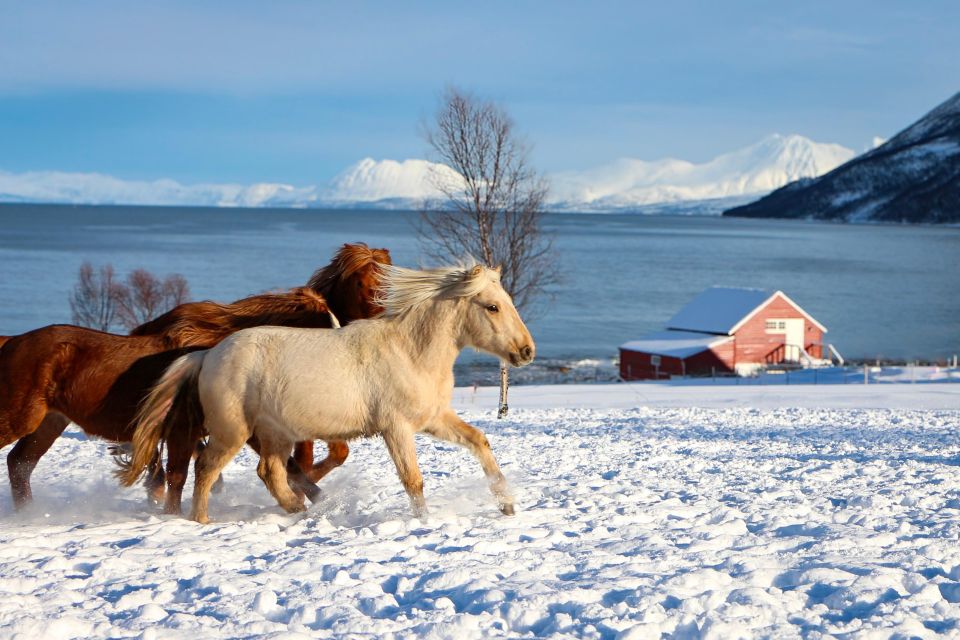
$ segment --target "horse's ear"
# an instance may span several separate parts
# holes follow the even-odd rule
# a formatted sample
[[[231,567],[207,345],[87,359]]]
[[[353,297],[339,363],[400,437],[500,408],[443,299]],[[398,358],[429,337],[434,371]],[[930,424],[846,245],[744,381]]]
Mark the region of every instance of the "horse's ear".
[[[476,277],[482,272],[483,268],[483,266],[478,264],[479,265],[476,265],[470,270],[469,275],[471,277]]]
[[[502,275],[502,263],[501,265],[497,265],[494,269],[495,271],[498,275]]]

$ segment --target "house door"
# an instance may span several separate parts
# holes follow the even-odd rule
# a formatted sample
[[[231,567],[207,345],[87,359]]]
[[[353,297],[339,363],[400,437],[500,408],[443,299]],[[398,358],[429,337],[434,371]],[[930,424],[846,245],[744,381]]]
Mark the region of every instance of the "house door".
[[[786,319],[785,336],[785,358],[787,361],[796,362],[800,361],[803,348],[804,348],[804,319],[801,318],[797,319]]]

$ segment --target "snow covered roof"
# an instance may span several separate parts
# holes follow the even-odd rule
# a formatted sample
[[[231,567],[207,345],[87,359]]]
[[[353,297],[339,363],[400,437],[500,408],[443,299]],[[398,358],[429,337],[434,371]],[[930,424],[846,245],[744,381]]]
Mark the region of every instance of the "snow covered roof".
[[[758,310],[774,297],[778,295],[823,331],[828,330],[781,291],[774,291],[750,288],[711,287],[700,294],[684,307],[667,322],[667,329],[723,335],[731,335]]]
[[[760,289],[742,288],[712,287],[702,292],[668,321],[667,328],[671,329],[728,335],[737,324],[771,297],[776,292]]]
[[[686,331],[671,331],[667,330],[648,335],[638,340],[628,342],[621,345],[619,349],[679,358],[684,358],[707,350],[712,346],[733,340],[732,336],[719,335]]]

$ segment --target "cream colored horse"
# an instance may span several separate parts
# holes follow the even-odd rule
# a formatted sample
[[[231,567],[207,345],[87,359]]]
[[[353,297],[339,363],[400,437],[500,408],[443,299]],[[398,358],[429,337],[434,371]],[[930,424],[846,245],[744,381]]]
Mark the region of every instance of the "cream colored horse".
[[[382,435],[416,515],[426,513],[422,478],[416,458],[414,434],[420,432],[466,447],[479,460],[502,513],[513,515],[513,499],[484,434],[459,418],[450,406],[454,383],[453,364],[460,351],[469,345],[521,367],[534,360],[534,341],[500,282],[500,271],[480,266],[445,268],[421,271],[383,265],[383,317],[355,322],[337,331],[268,327],[243,330],[229,337],[212,349],[193,353],[178,359],[167,371],[144,403],[135,435],[133,462],[122,478],[126,485],[136,481],[162,435],[163,416],[179,393],[198,393],[210,441],[197,463],[192,519],[208,523],[208,496],[214,480],[252,434],[258,437],[261,447],[258,473],[280,505],[290,513],[304,510],[303,500],[288,487],[285,465],[294,442],[308,440],[341,440]]]

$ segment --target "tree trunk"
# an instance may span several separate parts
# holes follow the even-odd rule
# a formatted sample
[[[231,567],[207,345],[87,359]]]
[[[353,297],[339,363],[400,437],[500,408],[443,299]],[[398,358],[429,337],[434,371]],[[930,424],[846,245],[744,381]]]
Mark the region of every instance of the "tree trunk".
[[[508,395],[509,377],[508,368],[505,363],[501,363],[500,368],[500,386],[499,407],[497,417],[501,419],[507,416],[508,412],[507,393]]]

